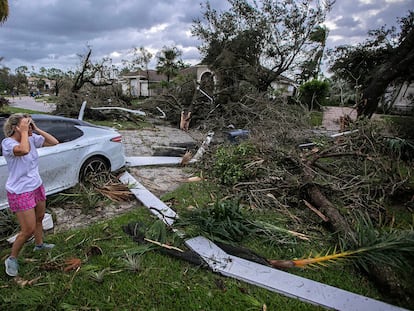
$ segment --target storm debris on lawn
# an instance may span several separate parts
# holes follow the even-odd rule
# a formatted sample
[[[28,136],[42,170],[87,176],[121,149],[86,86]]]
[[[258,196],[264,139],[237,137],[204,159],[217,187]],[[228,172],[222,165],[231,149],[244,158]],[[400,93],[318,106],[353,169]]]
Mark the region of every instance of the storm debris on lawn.
[[[344,250],[353,250],[367,247],[367,241],[360,241],[358,234],[358,219],[361,215],[372,223],[371,234],[390,228],[396,227],[394,214],[388,207],[396,204],[409,213],[414,190],[412,182],[413,168],[412,162],[414,157],[392,143],[396,140],[389,137],[397,137],[397,133],[385,123],[378,123],[362,120],[350,121],[343,130],[348,134],[333,135],[329,132],[313,129],[310,125],[310,112],[299,105],[290,105],[263,97],[246,96],[237,102],[229,102],[225,105],[219,105],[212,110],[208,105],[193,107],[192,127],[213,129],[216,137],[227,133],[229,124],[232,128],[249,129],[249,136],[246,142],[253,146],[254,152],[250,154],[243,154],[245,146],[243,141],[239,150],[240,158],[235,157],[236,153],[229,152],[223,156],[220,163],[218,158],[222,153],[223,144],[213,144],[203,158],[203,171],[211,173],[215,176],[205,176],[212,182],[217,181],[227,197],[239,198],[253,210],[267,210],[282,214],[291,220],[287,229],[298,232],[318,234],[321,226],[332,232],[337,246]],[[405,270],[402,274],[389,267],[387,262],[381,264],[368,266],[367,273],[375,279],[380,288],[398,299],[406,300],[413,291],[408,285],[412,274],[412,269]],[[409,242],[409,231],[401,230],[400,234],[405,236]],[[305,142],[311,142],[308,147],[297,148]],[[377,238],[378,244],[383,235],[379,234]],[[213,113],[199,113],[201,108],[205,112]],[[238,147],[230,146],[233,150]]]

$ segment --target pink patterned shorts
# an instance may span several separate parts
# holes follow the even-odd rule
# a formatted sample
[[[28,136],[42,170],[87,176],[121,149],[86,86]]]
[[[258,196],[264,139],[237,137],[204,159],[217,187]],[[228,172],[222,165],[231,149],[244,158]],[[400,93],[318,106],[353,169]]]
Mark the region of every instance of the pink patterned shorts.
[[[16,194],[7,192],[9,206],[12,212],[16,212],[29,210],[35,207],[38,202],[46,200],[45,190],[43,184],[36,189],[32,191],[19,194]]]

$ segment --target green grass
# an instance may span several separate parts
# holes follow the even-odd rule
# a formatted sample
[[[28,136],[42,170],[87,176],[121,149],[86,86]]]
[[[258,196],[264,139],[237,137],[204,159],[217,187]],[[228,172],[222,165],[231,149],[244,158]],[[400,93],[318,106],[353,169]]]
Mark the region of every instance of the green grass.
[[[391,125],[396,128],[402,138],[403,137],[413,139],[414,139],[414,116],[405,116],[389,115],[385,115],[381,118]]]
[[[324,112],[317,111],[313,111],[310,113],[311,121],[311,125],[315,127],[321,126],[322,125],[323,113]]]
[[[3,264],[0,270],[0,285],[1,291],[0,310],[171,310],[262,310],[264,303],[268,310],[322,310],[324,309],[232,278],[226,278],[209,270],[161,253],[155,249],[151,250],[136,243],[122,230],[122,226],[132,222],[142,222],[148,227],[156,221],[146,208],[137,206],[135,209],[113,219],[92,224],[87,228],[58,233],[48,233],[45,240],[58,245],[49,253],[32,252],[32,244],[26,244],[20,255],[20,276],[27,281],[40,277],[36,284],[21,287],[5,274]],[[350,266],[333,265],[327,268],[312,270],[293,270],[289,272],[377,299],[383,299],[369,281]],[[217,192],[217,186],[206,183],[189,183],[162,198],[174,203],[174,208],[179,212],[190,205],[201,207],[211,202]],[[308,243],[298,243],[293,245],[268,247],[260,238],[253,237],[246,240],[244,245],[264,256],[274,259],[288,259],[309,254],[316,247],[323,249],[326,243],[322,240],[316,239]],[[81,258],[82,265],[79,271],[73,270],[65,273],[61,268],[52,268],[54,264],[63,264],[65,260],[74,257]],[[140,270],[136,273],[130,271],[125,263],[126,253],[140,253]],[[280,217],[275,212],[259,213],[252,213],[252,217],[269,221]],[[176,246],[184,248],[183,241],[169,233],[168,240]],[[91,247],[102,249],[102,255],[88,255]],[[2,247],[0,254],[3,260],[10,250],[8,245]]]
[[[31,286],[20,287],[3,273],[0,278],[2,293],[0,300],[0,309],[15,310],[60,310],[64,309],[73,310],[89,309],[98,310],[261,310],[259,306],[266,304],[270,311],[283,304],[285,310],[323,310],[318,308],[233,279],[222,277],[209,271],[180,260],[152,251],[142,255],[141,271],[133,274],[125,268],[121,254],[126,250],[132,250],[138,247],[131,238],[122,232],[121,226],[132,221],[147,221],[151,219],[147,211],[138,209],[106,223],[96,224],[87,229],[71,231],[59,234],[49,235],[47,240],[56,243],[57,247],[51,251],[50,256],[46,253],[34,253],[28,244],[21,254],[21,277],[30,280],[40,276],[38,283]],[[55,257],[59,261],[73,257],[82,258],[83,264],[79,271],[64,272],[60,270],[44,270],[41,265]],[[91,245],[98,245],[103,251],[103,255],[88,258],[85,254]],[[91,271],[101,271],[108,268],[102,282],[98,282],[91,277]]]
[[[13,114],[14,113],[23,113],[34,114],[38,114],[39,112],[40,111],[36,111],[22,108],[13,107],[9,106],[8,107],[4,107],[1,111],[3,113]]]

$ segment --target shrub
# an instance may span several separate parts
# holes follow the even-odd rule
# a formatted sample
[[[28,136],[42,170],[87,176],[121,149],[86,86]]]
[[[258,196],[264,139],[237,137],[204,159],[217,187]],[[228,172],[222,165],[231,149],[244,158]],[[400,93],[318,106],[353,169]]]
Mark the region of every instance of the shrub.
[[[9,209],[2,209],[4,210],[0,210],[0,242],[4,241],[9,237],[18,231],[19,227],[19,225],[16,218],[14,214],[9,211]]]
[[[300,86],[299,91],[300,92],[299,97],[301,103],[305,105],[311,110],[315,108],[319,108],[326,103],[326,98],[329,93],[329,83],[326,81],[315,80],[310,81],[305,83]]]
[[[223,146],[218,148],[215,154],[215,160],[213,168],[213,172],[214,176],[218,178],[220,183],[224,185],[233,185],[241,181],[249,179],[254,174],[252,170],[249,170],[246,166],[250,161],[254,153],[254,147],[248,142],[243,142],[237,145]]]
[[[0,110],[1,110],[5,107],[9,105],[10,101],[9,103],[9,100],[3,97],[0,97]]]

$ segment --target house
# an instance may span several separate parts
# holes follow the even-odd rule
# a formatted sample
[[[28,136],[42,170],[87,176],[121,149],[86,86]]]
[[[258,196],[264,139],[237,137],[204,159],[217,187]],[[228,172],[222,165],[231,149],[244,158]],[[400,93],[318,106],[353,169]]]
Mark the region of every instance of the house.
[[[413,113],[414,111],[414,83],[410,83],[406,81],[405,82],[401,84],[399,88],[392,106],[392,111],[397,113],[406,114]]]
[[[167,81],[167,77],[163,74],[159,74],[154,70],[149,70],[145,71],[141,70],[140,71],[128,73],[122,76],[120,81],[123,93],[135,97],[149,97],[159,95],[162,91],[159,83],[162,81]],[[181,70],[179,74],[182,76],[191,76],[197,83],[201,92],[206,95],[213,93],[214,87],[217,83],[217,78],[212,70],[206,65],[199,64]],[[293,80],[283,76],[279,76],[271,85],[271,93],[274,95],[278,94],[286,97],[295,95],[296,89],[296,85]]]
[[[163,74],[159,74],[156,70],[151,69],[146,71],[141,70],[134,72],[127,73],[121,76],[120,82],[122,87],[122,92],[130,96],[137,97],[149,97],[161,94],[160,82],[167,81],[167,76]],[[205,65],[196,65],[184,69],[180,71],[180,75],[188,76],[189,75],[193,77],[197,82],[197,83],[203,87],[209,84],[214,85],[215,83],[215,78],[213,72]]]
[[[46,78],[32,77],[28,77],[27,79],[28,83],[28,87],[29,91],[34,92],[38,92],[47,91],[53,88],[53,85],[54,81]]]
[[[287,77],[280,75],[272,82],[270,86],[271,90],[270,89],[271,96],[278,96],[282,95],[283,97],[287,97],[294,96],[296,92],[297,88],[295,81]]]
[[[198,84],[203,86],[207,84],[211,84],[215,85],[217,81],[213,71],[206,65],[196,65],[184,69],[180,71],[180,75],[188,76],[188,75],[192,76],[196,80]]]
[[[120,82],[122,87],[122,92],[130,96],[137,97],[149,97],[161,94],[161,88],[158,84],[162,81],[166,81],[167,77],[162,74],[158,74],[156,70],[139,70],[139,71],[127,73],[121,76]]]
[[[386,90],[379,103],[379,107],[386,111],[393,113],[400,114],[410,114],[414,113],[414,84],[407,81],[402,82],[404,83],[393,83],[388,86]]]

